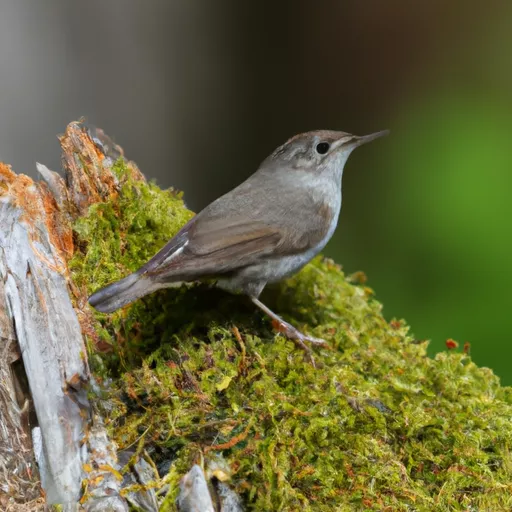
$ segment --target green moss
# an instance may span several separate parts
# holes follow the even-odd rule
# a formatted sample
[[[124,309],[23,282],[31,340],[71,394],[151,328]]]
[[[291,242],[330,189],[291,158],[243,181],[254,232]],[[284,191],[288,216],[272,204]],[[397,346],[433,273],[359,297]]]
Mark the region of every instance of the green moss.
[[[244,497],[249,510],[431,511],[499,511],[512,509],[512,389],[500,387],[499,380],[489,369],[477,367],[465,353],[451,352],[427,358],[426,342],[414,339],[404,321],[387,322],[371,290],[346,277],[336,264],[318,257],[296,276],[264,294],[264,301],[299,327],[328,341],[330,349],[315,349],[318,368],[314,369],[295,344],[272,332],[269,322],[246,300],[202,285],[156,293],[113,315],[96,314],[94,329],[113,351],[114,357],[94,355],[96,371],[115,377],[109,399],[115,406],[107,419],[109,430],[121,448],[136,445],[150,450],[157,464],[170,458],[174,464],[167,479],[172,488],[163,508],[172,511],[179,479],[203,453],[206,462],[221,451],[232,471],[230,484]],[[160,191],[155,185],[134,182],[121,166],[120,173],[125,182],[119,195],[104,204],[94,205],[75,227],[79,250],[71,263],[75,282],[90,292],[140,266],[192,215],[173,191]]]
[[[88,295],[99,288],[136,270],[162,247],[194,214],[183,205],[182,194],[171,189],[163,191],[154,184],[133,180],[128,166],[120,159],[112,168],[121,183],[119,194],[113,195],[109,202],[92,204],[87,215],[75,222],[74,229],[76,252],[69,264],[74,282]],[[127,358],[133,362],[140,358],[139,340],[147,351],[150,336],[146,329],[153,320],[143,321],[145,309],[154,311],[154,298],[149,309],[145,303],[140,303],[127,314],[125,310],[109,316],[94,312],[98,322],[95,326],[96,346],[101,346],[103,350],[110,348],[114,356],[102,361],[95,357],[96,368],[106,361],[110,368],[118,367],[120,362],[124,367]]]

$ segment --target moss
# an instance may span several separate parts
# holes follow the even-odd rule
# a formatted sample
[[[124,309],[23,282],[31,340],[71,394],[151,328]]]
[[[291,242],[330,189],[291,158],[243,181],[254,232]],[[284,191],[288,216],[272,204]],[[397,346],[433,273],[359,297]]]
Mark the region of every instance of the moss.
[[[129,168],[121,158],[112,168],[121,183],[119,193],[112,196],[110,201],[95,204],[90,207],[87,215],[77,220],[73,226],[76,251],[69,264],[74,283],[83,291],[82,295],[87,296],[95,290],[136,270],[174,235],[194,214],[183,205],[182,194],[171,189],[162,191],[154,184],[132,179]],[[136,361],[141,356],[138,347],[140,340],[146,351],[151,337],[147,331],[152,320],[143,321],[145,312],[154,311],[155,300],[151,300],[151,307],[141,303],[129,311],[122,311],[110,316],[94,313],[98,322],[95,326],[95,345],[104,351],[112,350],[115,356],[103,361],[96,357],[92,359],[97,368],[106,362],[112,367],[126,364],[125,358]]]
[[[346,277],[338,265],[318,257],[296,276],[265,293],[263,300],[296,325],[329,342],[329,349],[315,349],[318,368],[314,369],[295,344],[272,332],[270,324],[247,300],[201,285],[156,293],[112,315],[95,314],[94,330],[113,353],[100,356],[91,343],[95,372],[113,377],[108,427],[121,449],[133,445],[150,450],[157,465],[172,459],[172,469],[166,478],[171,490],[162,509],[173,510],[178,482],[196,460],[214,458],[222,453],[232,472],[230,484],[243,496],[249,510],[470,511],[512,510],[512,389],[503,387],[491,370],[475,366],[468,354],[454,350],[429,359],[426,353],[427,342],[414,339],[404,321],[386,321],[372,291],[360,283],[361,276]],[[94,205],[74,227],[78,249],[71,264],[76,284],[90,292],[138,267],[162,246],[191,215],[175,192],[159,190],[155,185],[133,181],[120,161],[116,166],[124,183],[119,194],[103,204]]]

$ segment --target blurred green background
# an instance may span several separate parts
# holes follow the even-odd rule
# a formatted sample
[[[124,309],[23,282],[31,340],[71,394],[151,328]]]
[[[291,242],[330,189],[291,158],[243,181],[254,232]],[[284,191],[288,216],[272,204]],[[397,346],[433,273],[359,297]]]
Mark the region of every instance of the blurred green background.
[[[379,299],[384,303],[386,316],[407,319],[416,337],[432,339],[430,351],[446,350],[445,339],[453,338],[462,343],[470,341],[472,357],[480,364],[492,367],[505,383],[512,384],[512,347],[509,322],[510,294],[512,271],[509,263],[512,252],[512,156],[510,145],[512,112],[506,95],[483,98],[450,84],[431,92],[429,98],[412,99],[393,121],[393,139],[382,143],[378,174],[372,175],[372,183],[346,175],[345,198],[345,218],[335,240],[328,248],[328,253],[343,263],[347,270],[364,269]],[[357,166],[357,172],[366,172],[364,167],[375,163],[369,146]],[[350,189],[365,186],[366,194],[353,204]]]
[[[58,0],[4,0],[0,8],[0,159],[12,163],[16,171],[35,175],[35,160],[59,169],[58,145],[55,137],[69,121],[83,115],[115,137],[146,174],[164,185],[184,189],[189,206],[197,210],[247,177],[271,151],[294,133],[318,128],[337,129],[362,134],[390,127],[391,136],[357,150],[348,162],[344,179],[344,202],[339,228],[325,251],[350,272],[364,270],[388,318],[406,318],[416,338],[431,339],[431,353],[444,349],[447,337],[471,344],[471,354],[479,364],[489,366],[508,384],[512,384],[509,289],[511,285],[512,213],[512,3],[507,1],[441,0],[418,2],[399,0],[268,2],[138,0],[94,0],[81,4]]]

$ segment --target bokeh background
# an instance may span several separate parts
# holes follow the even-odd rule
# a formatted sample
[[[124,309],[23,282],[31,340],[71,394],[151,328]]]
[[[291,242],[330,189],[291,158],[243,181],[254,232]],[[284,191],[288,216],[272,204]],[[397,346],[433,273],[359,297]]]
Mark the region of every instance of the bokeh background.
[[[356,151],[348,162],[344,179],[344,202],[340,226],[325,252],[343,265],[348,273],[363,269],[388,318],[406,318],[417,338],[431,338],[431,353],[445,349],[446,338],[471,342],[471,354],[479,364],[492,367],[504,383],[512,384],[511,288],[512,220],[512,1],[441,0],[357,0],[273,2],[268,1],[90,0],[81,3],[64,0],[1,0],[0,5],[0,160],[11,163],[16,171],[34,175],[36,159],[55,169],[60,168],[57,135],[70,121],[83,116],[112,135],[148,176],[162,184],[185,190],[188,205],[196,211],[246,178],[274,148],[296,132],[319,128],[337,129],[362,134],[390,127],[393,135]]]

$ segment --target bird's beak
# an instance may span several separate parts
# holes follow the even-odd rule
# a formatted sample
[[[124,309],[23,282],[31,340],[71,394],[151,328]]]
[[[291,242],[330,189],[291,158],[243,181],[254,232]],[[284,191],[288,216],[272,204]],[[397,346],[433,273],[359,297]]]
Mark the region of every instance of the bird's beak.
[[[389,130],[385,130],[377,132],[368,135],[362,136],[354,136],[352,140],[347,141],[346,146],[352,146],[352,150],[353,149],[362,145],[370,142],[376,139],[387,135],[390,133]]]

